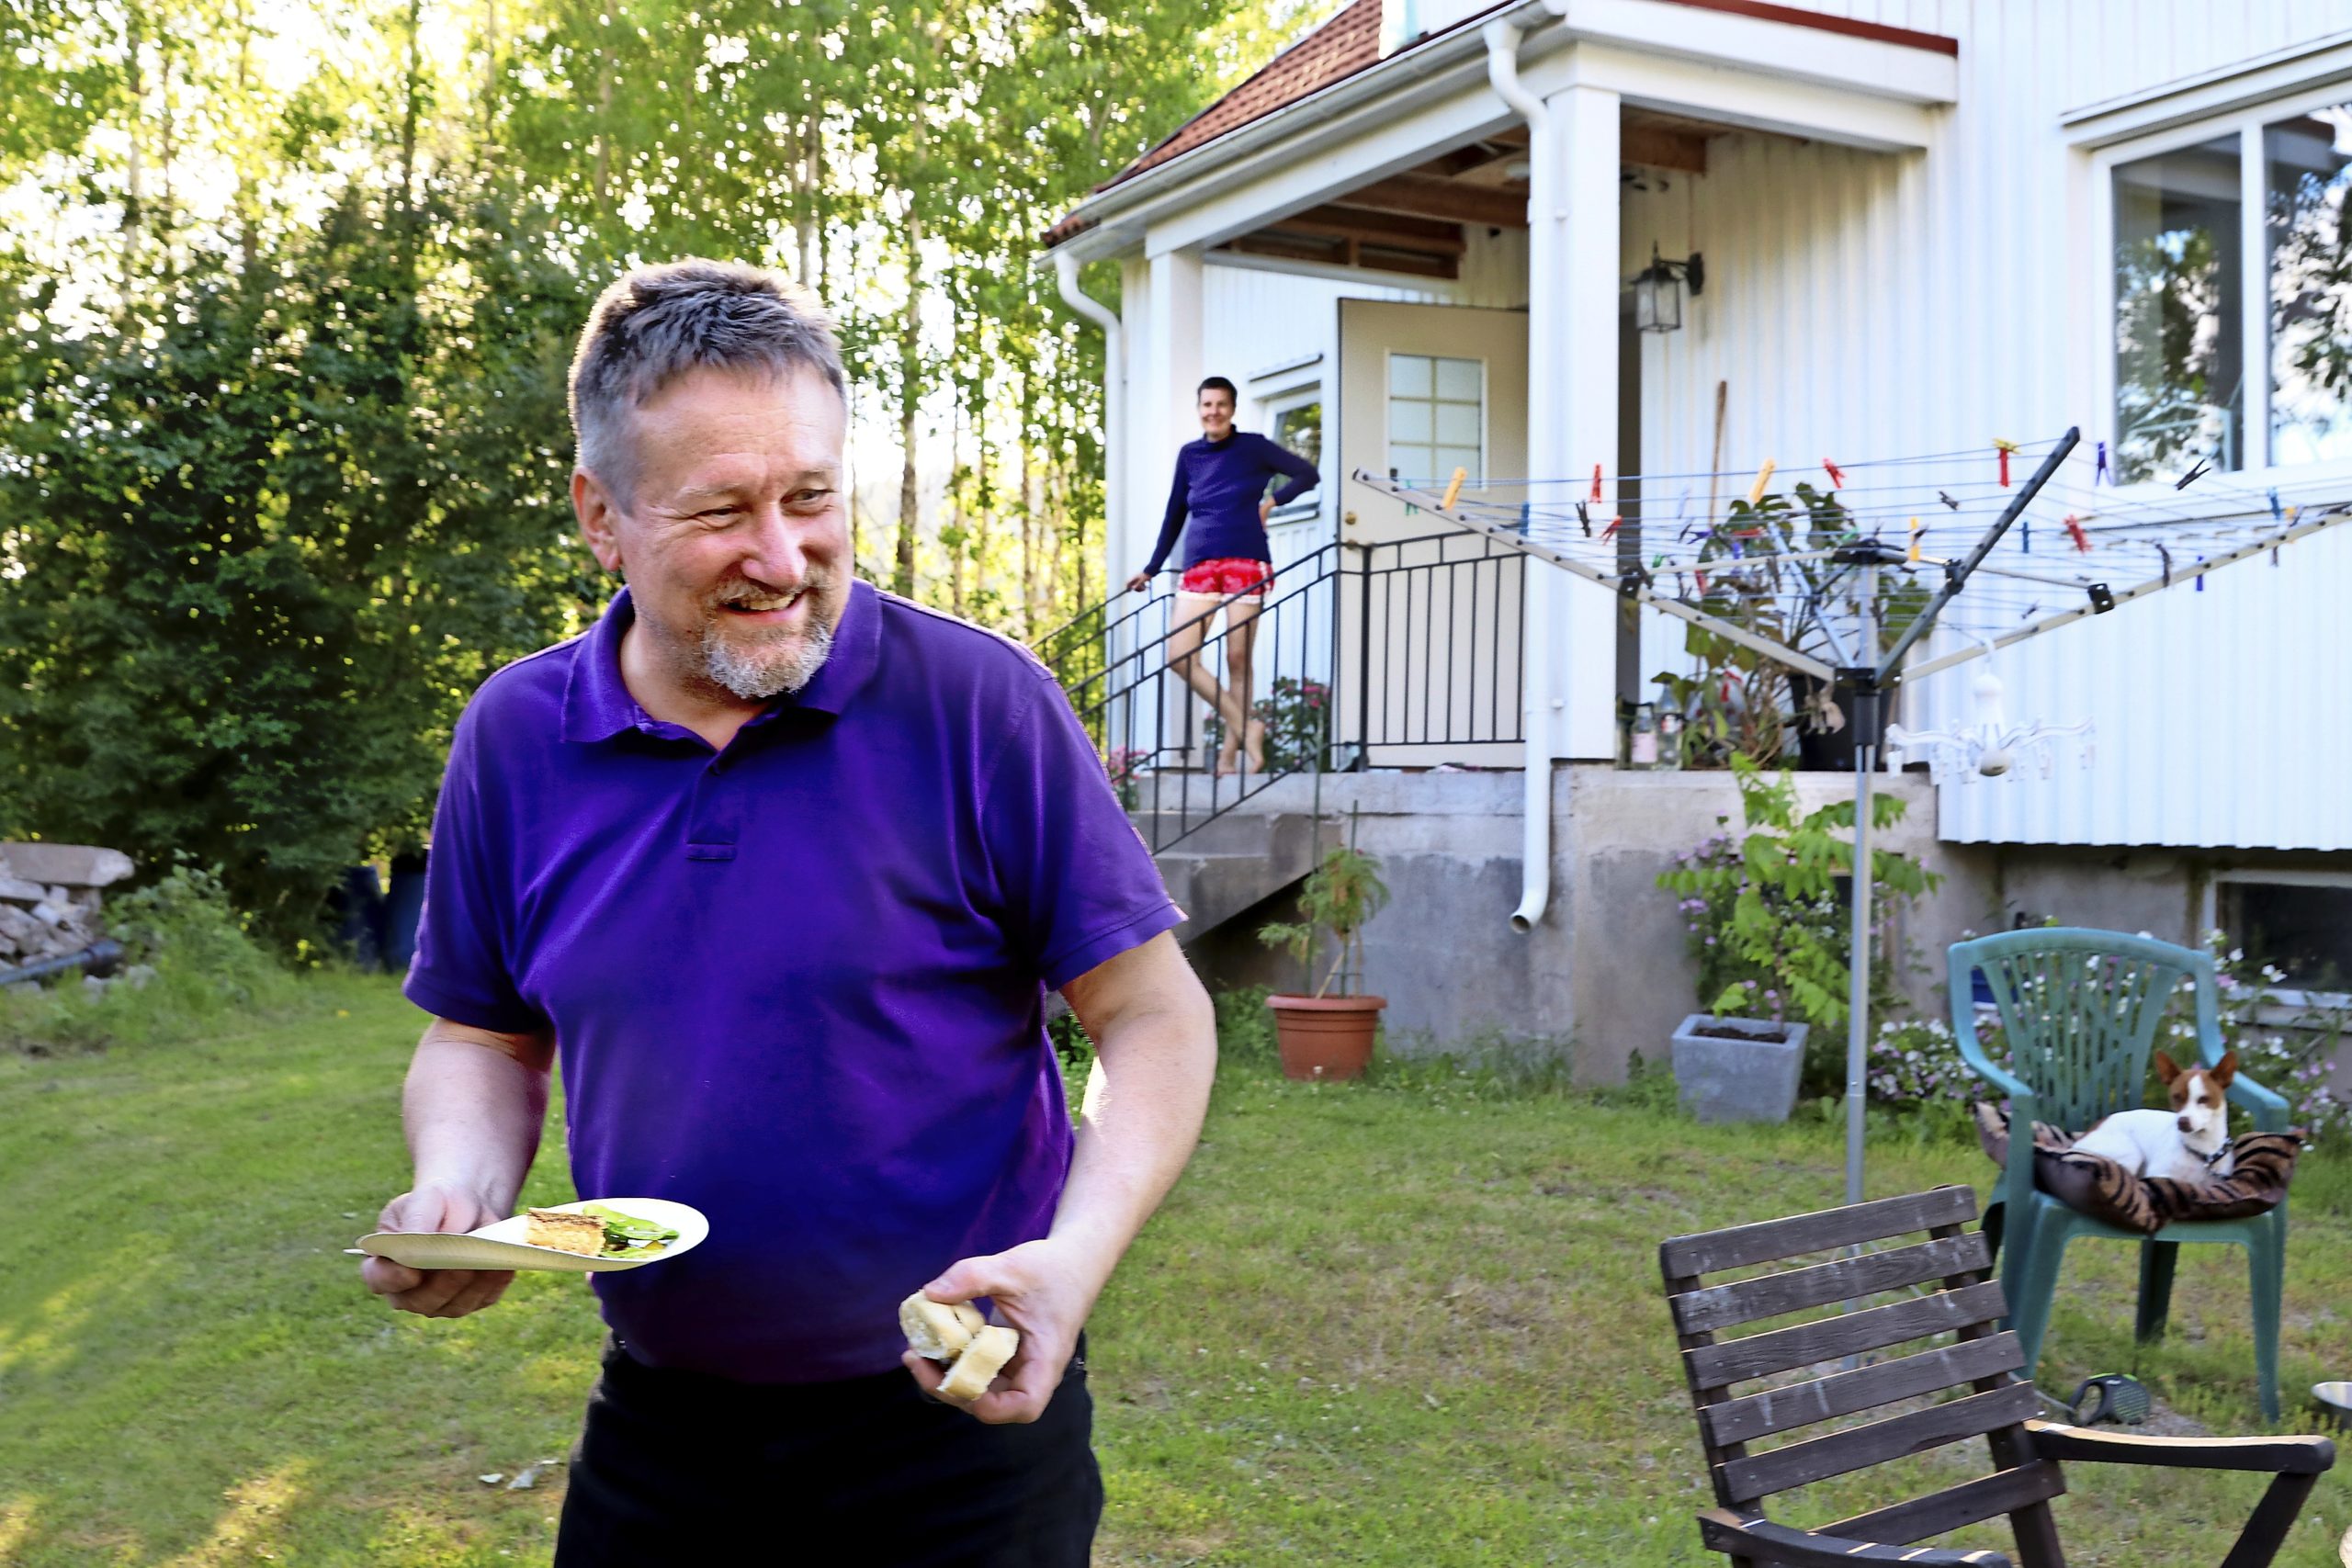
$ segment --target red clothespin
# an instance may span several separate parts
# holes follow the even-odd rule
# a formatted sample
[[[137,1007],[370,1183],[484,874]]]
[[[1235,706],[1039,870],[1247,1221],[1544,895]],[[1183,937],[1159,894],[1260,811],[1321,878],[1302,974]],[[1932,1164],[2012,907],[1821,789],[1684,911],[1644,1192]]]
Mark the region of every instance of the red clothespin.
[[[1611,537],[1618,530],[1623,521],[1622,516],[1613,517],[1603,529],[1600,536],[1604,541]]]
[[[1825,457],[1822,461],[1822,466],[1832,482],[1833,488],[1843,488],[1846,483],[1845,477],[1838,467],[1831,459]]]
[[[1602,465],[1595,463],[1593,470],[1589,501],[1597,502],[1603,499]]]
[[[2018,448],[2018,442],[1996,439],[1993,443],[1998,455],[1998,483],[2004,489],[2011,486],[2010,457]]]
[[[2092,550],[2092,543],[2086,532],[2076,515],[2068,513],[2063,521],[2078,552],[2088,553]]]

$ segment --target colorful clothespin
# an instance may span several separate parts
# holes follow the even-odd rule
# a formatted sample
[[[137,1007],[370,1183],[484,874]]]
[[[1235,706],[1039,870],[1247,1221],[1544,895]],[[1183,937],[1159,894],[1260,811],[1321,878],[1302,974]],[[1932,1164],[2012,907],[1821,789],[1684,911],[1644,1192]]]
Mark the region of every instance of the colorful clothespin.
[[[2196,592],[2202,593],[2205,590],[2206,582],[2205,575],[2200,573],[2197,578],[2195,583]],[[2198,560],[2200,567],[2206,558],[2202,556],[2199,556]]]
[[[1822,461],[1822,466],[1831,481],[1833,488],[1843,488],[1846,482],[1844,475],[1831,459],[1825,457]]]
[[[2031,526],[2030,518],[2022,518],[2019,524],[2019,531],[2021,553],[2030,555]]]
[[[2092,543],[2078,516],[2068,513],[2063,521],[2079,553],[2089,553],[2092,548]]]
[[[1759,505],[1777,466],[1775,460],[1768,458],[1763,463],[1751,488],[1748,498],[1748,503],[1752,509]]]
[[[1453,473],[1442,501],[1442,510],[1451,511],[1454,507],[1460,492],[1466,479],[1466,467],[1457,467]]]
[[[1600,536],[1604,541],[1611,538],[1618,530],[1623,521],[1622,516],[1612,518],[1603,529]]]
[[[2270,513],[2275,522],[2282,519],[2282,509],[2277,490],[2274,486],[2267,491],[2267,500]]]
[[[1923,526],[1916,516],[1909,519],[1909,540],[1907,555],[1907,560],[1916,563],[1922,559],[1920,536]]]
[[[1593,469],[1589,500],[1594,502],[1601,502],[1603,495],[1602,464],[1595,463]]]
[[[2096,444],[2096,462],[2094,479],[2095,485],[2103,481],[2112,485],[2113,479],[2109,466],[2107,443],[2101,440]]]
[[[2172,582],[2173,571],[2171,558],[2167,547],[2160,543],[2154,547],[2159,554],[2162,567],[2161,580],[2164,586],[2168,588]]]
[[[1993,443],[1998,455],[1998,482],[2003,489],[2011,486],[2010,457],[2018,448],[2018,443],[1996,438]]]
[[[1949,508],[1954,511],[1960,510],[1961,502],[1939,489],[1938,492],[1938,499]]]
[[[2176,482],[2176,491],[2184,491],[2191,483],[2210,471],[2210,467],[2204,459],[2199,459],[2189,471]]]
[[[1580,527],[1584,536],[1589,538],[1592,536],[1587,503],[1580,501],[1574,503]]]

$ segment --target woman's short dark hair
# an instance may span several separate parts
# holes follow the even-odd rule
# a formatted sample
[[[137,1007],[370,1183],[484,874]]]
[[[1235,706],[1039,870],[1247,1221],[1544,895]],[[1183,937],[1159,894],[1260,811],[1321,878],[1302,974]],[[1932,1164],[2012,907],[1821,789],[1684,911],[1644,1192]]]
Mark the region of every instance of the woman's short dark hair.
[[[1202,381],[1196,390],[1196,401],[1199,395],[1213,390],[1221,390],[1238,406],[1238,389],[1233,382],[1222,376],[1211,376]]]

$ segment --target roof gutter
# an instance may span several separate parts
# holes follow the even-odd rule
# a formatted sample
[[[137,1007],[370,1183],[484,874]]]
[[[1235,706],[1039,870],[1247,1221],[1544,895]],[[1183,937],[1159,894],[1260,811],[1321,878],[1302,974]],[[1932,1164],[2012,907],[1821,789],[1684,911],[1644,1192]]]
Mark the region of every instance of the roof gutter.
[[[1476,70],[1483,47],[1481,29],[1467,23],[1360,71],[1275,112],[1222,135],[1131,178],[1095,193],[1068,214],[1091,220],[1092,226],[1063,241],[1049,254],[1071,254],[1085,261],[1111,255],[1140,237],[1117,231],[1116,218],[1151,204],[1174,187],[1241,161],[1407,85],[1452,68]],[[1566,0],[1520,0],[1486,22],[1487,28],[1507,22],[1520,28],[1565,16]]]
[[[1080,257],[1066,249],[1052,252],[1060,296],[1072,310],[1102,328],[1104,334],[1103,497],[1107,528],[1114,531],[1123,520],[1120,508],[1124,496],[1126,455],[1124,435],[1125,368],[1121,317],[1080,289],[1079,276]]]
[[[1522,637],[1524,710],[1523,715],[1522,897],[1509,919],[1513,930],[1524,935],[1543,921],[1548,904],[1552,854],[1553,709],[1550,660],[1555,572],[1528,573]],[[1561,245],[1557,150],[1550,146],[1549,109],[1524,87],[1518,74],[1518,50],[1524,34],[1516,13],[1490,21],[1482,29],[1489,84],[1499,98],[1526,120],[1530,133],[1530,277],[1549,279],[1556,270]],[[1528,376],[1529,459],[1531,473],[1556,472],[1555,334],[1535,330],[1535,316],[1530,316]]]

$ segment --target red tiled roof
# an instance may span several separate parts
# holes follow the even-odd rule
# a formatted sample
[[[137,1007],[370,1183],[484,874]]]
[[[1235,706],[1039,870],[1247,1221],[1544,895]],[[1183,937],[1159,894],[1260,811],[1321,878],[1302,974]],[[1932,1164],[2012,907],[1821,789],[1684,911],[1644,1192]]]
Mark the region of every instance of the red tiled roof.
[[[1337,15],[1213,103],[1093,192],[1099,194],[1379,62],[1382,0],[1351,0]],[[1762,0],[1669,0],[1696,8],[1745,16],[1954,55],[1960,51],[1956,39],[1849,19]],[[1093,220],[1074,212],[1055,224],[1041,238],[1048,250],[1093,226]],[[1451,33],[1506,2],[1497,1],[1442,31]],[[1397,52],[1425,44],[1441,34],[1425,34],[1406,43]]]

